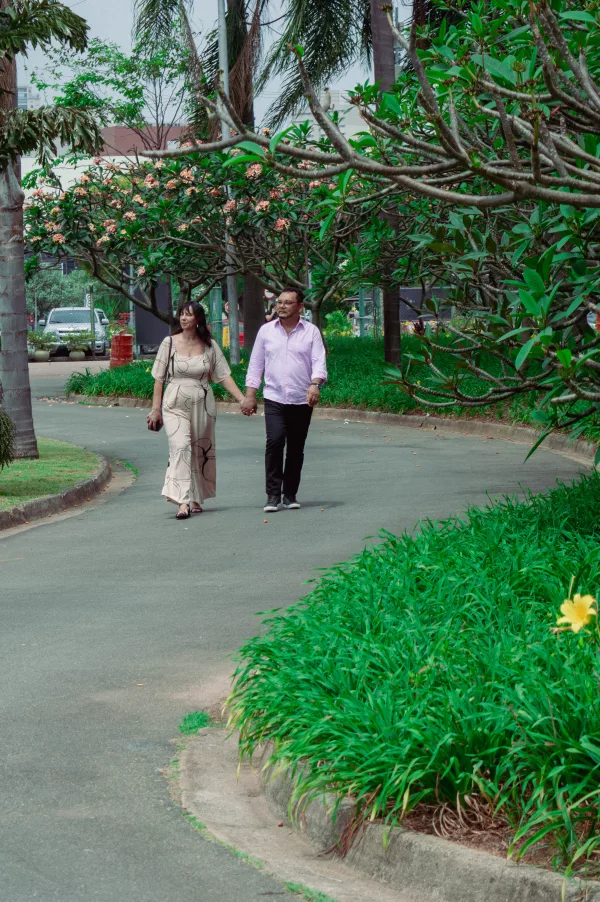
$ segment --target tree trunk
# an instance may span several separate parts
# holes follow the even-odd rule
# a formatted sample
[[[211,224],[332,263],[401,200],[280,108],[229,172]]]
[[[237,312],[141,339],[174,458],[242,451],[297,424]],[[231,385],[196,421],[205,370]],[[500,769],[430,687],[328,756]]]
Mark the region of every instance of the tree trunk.
[[[312,324],[315,325],[322,333],[322,323],[321,306],[319,302],[318,306],[311,308],[312,318]]]
[[[394,84],[396,79],[395,72],[394,38],[387,17],[387,12],[381,7],[386,5],[384,0],[370,0],[374,71],[375,82],[380,82],[380,88],[382,92],[388,91],[390,87]]]
[[[401,358],[400,306],[398,287],[384,284],[382,289],[383,293],[384,344],[384,356],[387,363],[396,366],[400,366]]]
[[[13,166],[9,165],[7,169],[0,172],[0,329],[1,333],[0,376],[4,391],[4,409],[15,424],[15,458],[39,457],[34,431],[28,365],[27,332],[27,320],[24,275],[23,210],[23,193]]]
[[[387,14],[382,8],[382,0],[370,0],[371,10],[371,22],[373,45],[374,77],[382,92],[386,92],[396,82],[395,65],[394,38],[387,18]],[[386,362],[399,367],[400,361],[400,330],[399,307],[399,292],[391,287],[391,276],[393,269],[391,261],[383,266],[381,274],[381,286],[383,293],[383,312],[384,354]],[[394,222],[390,216],[383,213],[382,218],[389,222],[393,228]]]
[[[251,351],[255,342],[258,331],[265,322],[264,293],[262,285],[256,277],[251,273],[247,272],[244,276],[243,301],[244,313],[244,346],[246,350]]]
[[[38,457],[38,449],[34,431],[28,365],[26,304],[24,270],[23,201],[24,197],[19,180],[19,165],[8,165],[6,170],[0,172],[0,331],[1,335],[0,378],[4,388],[4,408],[15,424],[15,458]],[[16,61],[8,57],[0,60],[0,109],[7,111],[17,107],[17,90]],[[9,6],[10,0],[0,0],[0,9],[4,10]]]

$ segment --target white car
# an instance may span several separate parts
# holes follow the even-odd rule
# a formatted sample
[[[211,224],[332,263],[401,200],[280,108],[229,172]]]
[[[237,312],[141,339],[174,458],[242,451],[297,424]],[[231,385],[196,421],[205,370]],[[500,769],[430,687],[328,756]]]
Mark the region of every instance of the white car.
[[[43,328],[43,334],[55,334],[58,340],[55,346],[54,353],[67,349],[66,341],[70,334],[80,332],[91,332],[90,308],[80,307],[63,307],[61,308],[53,308],[49,313],[47,319],[40,320],[38,325]],[[109,322],[102,310],[94,309],[95,321],[95,338],[94,349],[96,354],[105,355],[109,346],[109,336],[107,328]]]

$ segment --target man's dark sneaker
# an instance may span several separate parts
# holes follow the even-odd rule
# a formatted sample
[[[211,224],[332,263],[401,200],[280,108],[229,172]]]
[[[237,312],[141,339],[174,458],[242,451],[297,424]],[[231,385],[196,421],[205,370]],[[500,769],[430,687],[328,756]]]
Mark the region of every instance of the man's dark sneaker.
[[[295,496],[283,496],[283,505],[288,509],[300,509],[301,506],[299,502],[297,501]]]
[[[264,507],[264,512],[277,512],[280,501],[280,497],[276,496],[268,496],[266,505]]]

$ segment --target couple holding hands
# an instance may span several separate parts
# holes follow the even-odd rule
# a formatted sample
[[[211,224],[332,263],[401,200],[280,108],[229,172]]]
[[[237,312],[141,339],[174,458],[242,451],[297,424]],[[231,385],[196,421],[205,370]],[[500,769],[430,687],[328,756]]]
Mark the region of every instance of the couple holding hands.
[[[219,383],[238,401],[244,415],[251,416],[257,412],[256,395],[264,375],[264,408],[266,427],[266,445],[265,464],[267,501],[264,512],[276,512],[281,503],[290,510],[301,507],[296,498],[304,457],[304,448],[313,410],[320,400],[320,387],[327,377],[325,349],[319,329],[302,319],[303,295],[298,289],[283,289],[277,300],[278,317],[263,325],[258,333],[247,371],[245,396],[237,387],[222,351],[211,336],[203,307],[197,302],[186,303],[179,310],[179,327],[160,346],[152,371],[155,381],[152,409],[147,418],[148,428],[156,432],[164,425],[169,444],[169,462],[162,494],[179,508],[176,519],[186,519],[202,510],[202,503],[216,494],[216,465],[215,442],[216,405],[210,383]]]

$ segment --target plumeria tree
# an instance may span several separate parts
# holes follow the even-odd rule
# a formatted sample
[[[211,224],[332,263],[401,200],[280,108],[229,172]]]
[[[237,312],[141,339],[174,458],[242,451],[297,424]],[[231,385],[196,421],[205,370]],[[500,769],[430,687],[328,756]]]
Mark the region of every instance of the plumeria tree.
[[[98,158],[77,184],[65,190],[47,177],[35,188],[26,209],[27,244],[32,253],[79,260],[93,276],[167,322],[171,318],[156,305],[156,285],[160,279],[177,279],[183,296],[200,287],[200,299],[224,276],[226,228],[232,243],[233,260],[241,277],[250,274],[264,288],[276,291],[289,284],[307,292],[307,305],[318,323],[322,305],[345,288],[348,280],[339,263],[343,250],[365,220],[364,210],[337,213],[337,193],[344,190],[343,184],[285,177],[256,163],[248,165],[242,152],[178,158],[174,161],[106,163]],[[338,222],[337,228],[323,229],[323,209],[328,206]],[[247,343],[250,347],[254,336],[249,331]]]
[[[352,199],[358,204],[384,200],[389,212],[405,210],[413,198],[424,198],[434,209],[416,224],[412,260],[419,258],[426,282],[444,278],[464,301],[460,312],[478,322],[475,342],[455,335],[462,347],[455,349],[456,371],[451,381],[430,352],[423,359],[448,394],[427,397],[431,403],[465,403],[466,387],[462,372],[486,373],[491,390],[482,397],[467,396],[468,404],[483,404],[531,391],[538,393],[548,424],[581,424],[597,414],[600,397],[600,341],[584,324],[588,314],[599,314],[594,225],[600,202],[600,158],[597,134],[600,112],[598,13],[594,4],[559,0],[550,7],[544,2],[522,3],[518,0],[483,0],[468,11],[452,2],[442,5],[454,15],[436,31],[413,24],[409,31],[393,30],[409,64],[383,98],[375,86],[362,85],[351,96],[365,123],[364,133],[347,140],[333,117],[322,108],[304,67],[302,49],[293,51],[310,107],[325,139],[285,143],[286,131],[269,138],[246,129],[222,93],[204,99],[210,109],[228,120],[237,133],[229,144],[243,146],[249,159],[292,178],[329,180],[350,172],[348,188],[359,175],[365,193]],[[459,271],[477,268],[476,289]],[[398,264],[405,267],[406,251],[399,247]],[[308,161],[317,165],[308,173],[299,166]],[[223,149],[223,141],[204,149]],[[537,233],[549,226],[541,242]],[[345,209],[351,199],[339,198]]]
[[[157,289],[159,281],[175,279],[178,283],[181,298],[189,296],[192,290],[202,288],[197,297],[202,298],[223,276],[224,259],[223,238],[227,213],[223,208],[223,190],[210,157],[192,163],[182,160],[168,163],[106,162],[98,157],[76,184],[65,190],[51,178],[46,178],[33,192],[26,209],[27,244],[32,253],[77,259],[98,280],[165,322],[172,323],[172,312],[159,309],[157,302]]]

